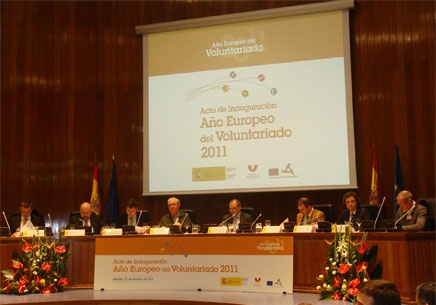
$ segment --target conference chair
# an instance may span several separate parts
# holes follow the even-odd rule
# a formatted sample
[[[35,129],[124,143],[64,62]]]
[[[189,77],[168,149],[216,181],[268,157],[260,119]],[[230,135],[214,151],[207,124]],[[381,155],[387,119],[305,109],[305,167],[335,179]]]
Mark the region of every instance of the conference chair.
[[[318,205],[313,205],[313,209],[314,208],[323,212],[324,212],[326,219],[325,217],[325,221],[327,221],[331,223],[336,223],[336,217],[334,208],[332,204],[320,204]]]
[[[74,222],[74,217],[75,219],[76,215],[80,215],[80,211],[72,211],[70,214],[69,218],[68,225]]]
[[[256,217],[255,213],[255,209],[252,207],[242,207],[241,210],[241,212],[245,213],[250,214],[252,219],[255,219]]]
[[[416,202],[426,207],[427,211],[426,223],[424,227],[424,231],[434,231],[436,230],[435,225],[436,214],[435,205],[435,198],[421,198],[423,199],[418,199]]]
[[[370,215],[371,219],[371,220],[375,221],[377,217],[380,207],[380,205],[374,204],[368,204],[362,205],[361,203],[360,207],[367,209]],[[383,207],[380,212],[380,215],[378,221],[377,219],[377,224],[381,223],[382,220],[386,218],[385,217],[384,207]]]

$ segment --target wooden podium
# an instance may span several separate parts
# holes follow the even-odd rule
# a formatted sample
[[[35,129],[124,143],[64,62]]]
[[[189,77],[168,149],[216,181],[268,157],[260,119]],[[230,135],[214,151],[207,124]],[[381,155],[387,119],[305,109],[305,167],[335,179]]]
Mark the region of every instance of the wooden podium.
[[[382,279],[394,282],[400,291],[403,303],[412,303],[415,298],[415,289],[418,284],[428,281],[436,281],[436,232],[407,233],[403,232],[369,232],[367,239],[368,248],[378,243],[378,255],[377,259],[382,261],[383,267]],[[269,236],[288,234],[294,237],[293,253],[294,257],[294,268],[293,291],[298,292],[307,292],[316,293],[317,277],[324,269],[325,265],[327,245],[325,241],[331,241],[334,237],[334,233],[264,233]],[[67,276],[70,282],[69,288],[93,288],[94,274],[95,236],[84,236],[82,237],[69,237],[65,239],[71,243],[70,249],[71,253],[67,265]],[[20,238],[1,237],[0,242],[1,270],[11,269],[12,250],[20,251]],[[205,236],[209,238],[238,238],[241,243],[252,234],[199,234],[195,237],[200,239]],[[121,236],[118,238],[154,238],[154,236]],[[169,239],[184,238],[184,235],[168,235]],[[353,233],[352,238],[361,239],[361,233]]]

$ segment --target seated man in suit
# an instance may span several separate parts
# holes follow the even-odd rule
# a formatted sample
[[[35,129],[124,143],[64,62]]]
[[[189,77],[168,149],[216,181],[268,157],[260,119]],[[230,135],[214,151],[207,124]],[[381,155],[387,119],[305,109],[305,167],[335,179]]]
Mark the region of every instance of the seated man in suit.
[[[159,222],[159,226],[168,227],[172,225],[176,225],[180,227],[182,232],[182,228],[188,228],[192,226],[192,223],[188,213],[180,211],[181,203],[179,199],[175,197],[170,197],[167,202],[169,213],[162,216]]]
[[[397,194],[397,201],[399,208],[397,212],[395,218],[395,225],[401,224],[401,229],[404,231],[423,231],[426,221],[427,213],[427,209],[423,206],[417,203],[413,200],[413,196],[411,192],[406,190],[404,190]]]
[[[228,205],[228,209],[230,213],[223,216],[223,223],[222,221],[220,225],[227,225],[227,226],[231,225],[236,228],[238,228],[239,224],[242,223],[250,223],[250,225],[253,220],[252,221],[252,217],[250,214],[242,212],[241,209],[242,209],[242,205],[240,201],[236,199],[232,199],[229,203]]]
[[[311,225],[321,221],[325,221],[325,216],[324,212],[321,211],[313,208],[311,202],[308,198],[304,197],[300,197],[297,202],[297,206],[299,211],[296,218],[296,224],[299,225]]]
[[[131,225],[135,226],[135,231],[138,233],[144,233],[144,227],[146,227],[145,231],[149,231],[149,223],[150,225],[149,215],[145,213],[142,213],[142,211],[138,211],[138,202],[132,198],[127,201],[125,209],[126,212],[120,215],[118,219],[117,228],[121,228],[125,225]]]
[[[80,207],[80,214],[74,215],[70,220],[70,224],[69,226],[71,229],[72,225],[76,228],[81,228],[92,227],[91,232],[94,234],[99,234],[101,230],[106,224],[101,218],[101,217],[94,212],[91,211],[91,205],[87,202],[83,202]]]
[[[11,233],[11,237],[19,236],[19,233],[28,230],[32,230],[36,228],[43,229],[45,225],[43,218],[31,212],[33,211],[32,207],[32,203],[24,201],[20,203],[19,209],[19,213],[15,213],[9,218],[9,222]]]
[[[356,232],[359,228],[356,222],[357,219],[366,220],[371,220],[370,212],[366,209],[361,207],[360,206],[359,198],[355,192],[348,192],[343,195],[342,201],[346,208],[343,212],[339,220],[339,224],[349,223]]]

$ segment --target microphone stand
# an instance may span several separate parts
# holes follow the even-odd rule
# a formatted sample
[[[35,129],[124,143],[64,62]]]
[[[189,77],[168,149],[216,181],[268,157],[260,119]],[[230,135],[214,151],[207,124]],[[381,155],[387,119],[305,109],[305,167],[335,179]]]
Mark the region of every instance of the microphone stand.
[[[2,211],[5,221],[8,227],[9,233],[9,235],[11,235],[11,231],[10,226],[8,222],[7,218],[4,211]]]
[[[232,214],[232,215],[218,225],[218,226],[222,226],[226,223],[231,219],[236,216],[236,214]]]
[[[304,221],[299,224],[299,225],[303,225],[309,222],[310,222],[314,221],[316,224],[317,220],[321,217],[319,216],[313,219],[309,219]]]
[[[412,207],[397,220],[394,225],[394,228],[397,229],[397,223],[399,222],[409,214],[416,206],[416,202],[414,200]]]
[[[140,210],[140,212],[139,216],[137,220],[136,226],[138,226],[141,216],[143,212],[143,210]]]
[[[374,230],[376,229],[376,225],[380,215],[382,209],[386,198],[387,197],[383,197],[383,199],[379,209],[378,213],[374,222]]]
[[[250,227],[251,229],[252,232],[253,230],[253,226],[262,215],[262,213],[260,213],[257,217],[252,223]]]
[[[183,223],[185,220],[188,214],[189,213],[186,213],[183,218],[181,222],[180,223],[182,226],[183,224]]]

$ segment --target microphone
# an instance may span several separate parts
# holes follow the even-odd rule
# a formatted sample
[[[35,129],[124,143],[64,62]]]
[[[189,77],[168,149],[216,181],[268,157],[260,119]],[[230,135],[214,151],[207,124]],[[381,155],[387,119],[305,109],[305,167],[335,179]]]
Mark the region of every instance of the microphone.
[[[232,215],[218,225],[218,226],[222,226],[226,223],[231,219],[236,216],[236,214],[232,214]]]
[[[253,226],[262,215],[262,214],[261,212],[253,222],[252,221],[251,227],[252,232],[253,230]]]
[[[136,226],[138,226],[139,222],[140,219],[143,212],[143,210],[140,210],[140,212],[139,216],[137,220]]]
[[[414,200],[413,203],[412,207],[397,220],[394,225],[394,228],[397,229],[397,223],[399,222],[409,214],[416,206],[416,202]]]
[[[9,235],[11,235],[11,231],[10,226],[8,222],[7,218],[4,211],[2,211],[4,218],[9,230]]]
[[[380,215],[383,205],[385,201],[386,197],[383,197],[383,199],[381,205],[380,205],[378,213],[374,222],[374,229],[376,229],[376,225]]]

